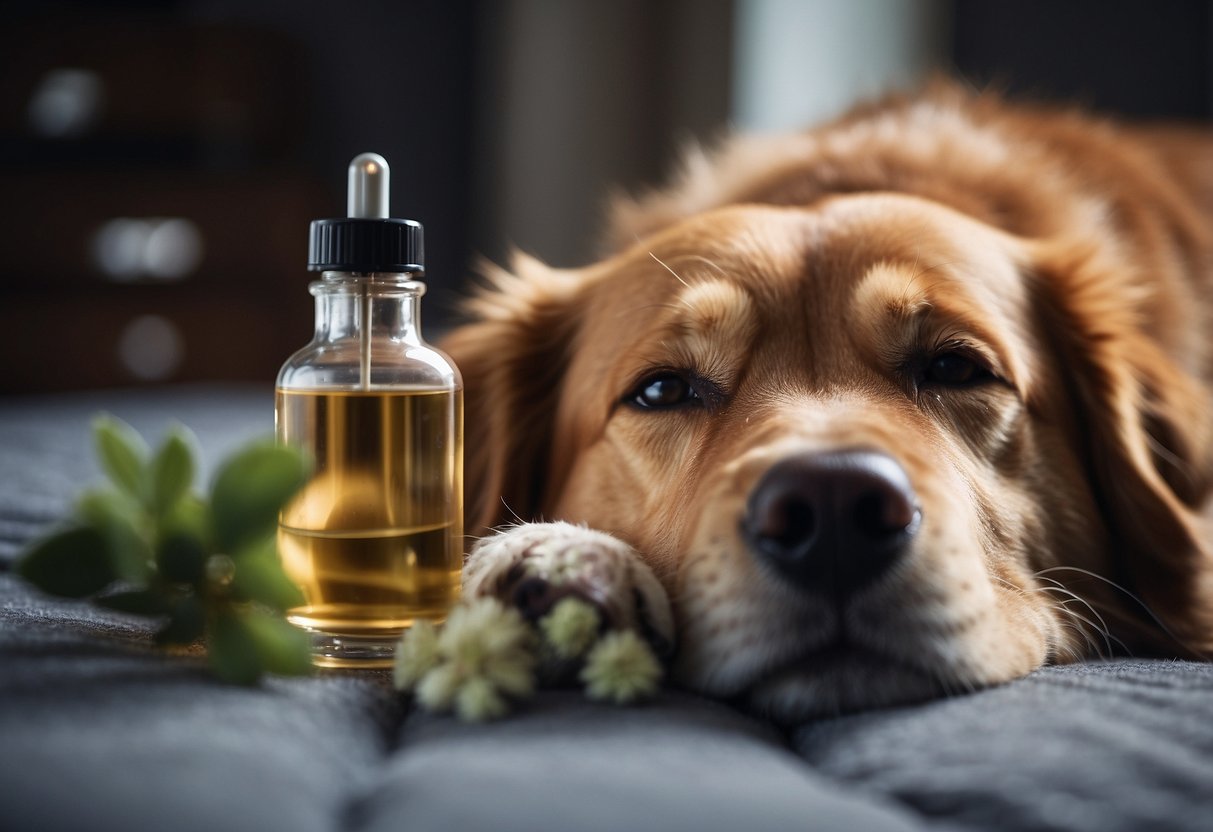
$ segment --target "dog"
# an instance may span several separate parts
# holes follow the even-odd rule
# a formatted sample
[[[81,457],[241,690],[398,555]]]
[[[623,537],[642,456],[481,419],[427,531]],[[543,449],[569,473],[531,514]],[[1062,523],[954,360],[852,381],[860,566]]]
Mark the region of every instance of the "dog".
[[[807,133],[731,138],[713,152],[694,151],[672,186],[614,204],[604,259],[581,269],[553,269],[521,254],[469,303],[473,316],[444,342],[466,379],[467,521],[482,539],[465,569],[465,593],[504,596],[533,618],[557,596],[527,560],[558,557],[605,572],[568,590],[591,595],[615,625],[639,627],[670,648],[674,683],[788,721],[911,702],[1007,682],[1045,665],[1123,653],[1205,658],[1213,647],[1213,565],[1203,512],[1213,479],[1210,316],[1213,297],[1213,140],[1196,129],[1124,126],[1065,109],[1011,103],[995,95],[937,82],[916,95],[888,97]]]

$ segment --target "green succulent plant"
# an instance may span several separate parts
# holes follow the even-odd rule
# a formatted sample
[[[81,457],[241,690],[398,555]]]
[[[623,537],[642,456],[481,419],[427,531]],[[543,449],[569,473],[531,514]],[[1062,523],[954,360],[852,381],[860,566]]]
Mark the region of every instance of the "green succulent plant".
[[[275,542],[278,510],[307,480],[310,465],[299,452],[264,440],[237,451],[220,465],[206,499],[194,491],[196,439],[185,427],[172,427],[154,453],[136,431],[120,420],[103,414],[92,423],[96,451],[110,486],[83,492],[68,520],[54,532],[32,543],[20,556],[16,573],[46,593],[71,598],[85,598],[102,607],[160,620],[155,639],[161,645],[189,645],[205,639],[210,667],[219,678],[232,683],[253,684],[265,673],[300,676],[311,671],[308,635],[286,622],[284,612],[304,599],[282,569]]]

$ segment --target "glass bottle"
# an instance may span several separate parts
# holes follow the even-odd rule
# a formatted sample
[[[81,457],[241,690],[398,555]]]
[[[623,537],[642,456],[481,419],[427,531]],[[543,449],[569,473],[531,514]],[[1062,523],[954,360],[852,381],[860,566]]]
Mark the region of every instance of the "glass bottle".
[[[422,227],[413,220],[388,219],[389,168],[380,155],[362,153],[349,166],[349,218],[313,222],[308,268],[323,275],[309,287],[317,302],[313,341],[289,358],[277,376],[276,429],[278,440],[302,449],[315,461],[311,480],[280,514],[278,542],[285,569],[304,594],[307,603],[288,612],[289,621],[311,632],[315,664],[332,667],[381,667],[390,665],[396,640],[417,619],[441,620],[459,595],[463,545],[462,512],[462,380],[450,360],[421,339],[419,309],[424,283]]]

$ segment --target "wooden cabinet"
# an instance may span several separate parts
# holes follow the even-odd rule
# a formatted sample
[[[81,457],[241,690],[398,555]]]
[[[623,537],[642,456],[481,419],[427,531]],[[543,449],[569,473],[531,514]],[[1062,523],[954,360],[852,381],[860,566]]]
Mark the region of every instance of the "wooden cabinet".
[[[0,67],[0,328],[4,346],[0,394],[208,379],[248,379],[271,383],[281,362],[308,339],[313,322],[306,267],[308,222],[336,212],[341,204],[296,161],[305,112],[305,65],[291,43],[272,33],[228,27],[112,20],[98,23],[27,23],[10,29]]]

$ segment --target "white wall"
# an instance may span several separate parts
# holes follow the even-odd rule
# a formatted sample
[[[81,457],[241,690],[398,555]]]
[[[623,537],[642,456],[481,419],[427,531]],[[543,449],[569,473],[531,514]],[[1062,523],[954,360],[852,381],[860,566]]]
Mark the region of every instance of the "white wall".
[[[766,131],[797,128],[837,115],[856,100],[893,89],[911,87],[939,65],[949,40],[948,4],[942,0],[737,0],[733,100],[733,122],[740,129]]]

